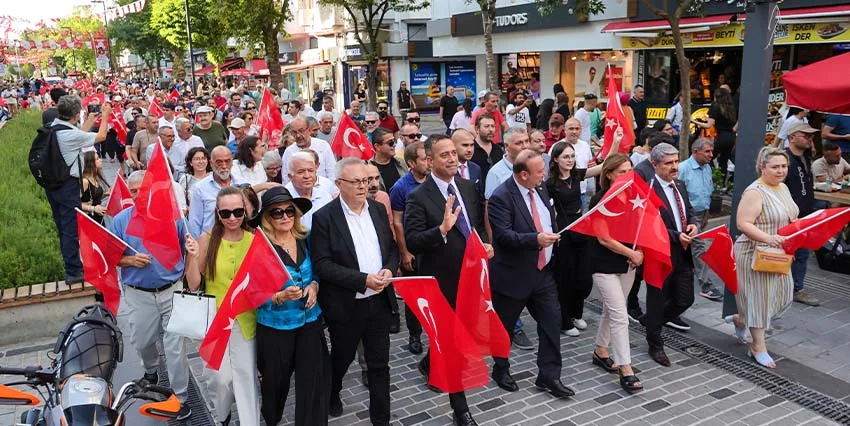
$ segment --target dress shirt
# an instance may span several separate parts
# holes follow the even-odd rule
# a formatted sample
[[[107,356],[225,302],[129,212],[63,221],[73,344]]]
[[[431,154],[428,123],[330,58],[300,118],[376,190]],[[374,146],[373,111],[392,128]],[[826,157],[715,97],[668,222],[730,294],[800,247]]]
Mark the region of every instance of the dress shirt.
[[[76,161],[81,161],[80,154],[83,149],[93,147],[96,142],[96,133],[82,131],[77,127],[69,122],[56,118],[52,125],[60,124],[71,128],[66,130],[60,130],[56,132],[57,143],[64,160],[70,168],[70,175],[74,177],[79,177],[79,173],[80,167],[75,166]]]
[[[120,268],[122,284],[129,285],[139,288],[158,288],[181,279],[184,271],[184,261],[182,257],[173,269],[167,269],[157,261],[155,257],[151,256],[151,263],[144,268],[126,267]],[[129,207],[114,217],[108,230],[125,242],[139,253],[150,254],[143,244],[141,239],[126,232],[134,207]],[[176,224],[180,247],[184,247],[186,230],[183,219],[177,219]],[[124,253],[127,257],[136,253],[128,247]]]
[[[183,171],[186,165],[185,158],[189,151],[193,148],[197,147],[204,148],[205,146],[202,139],[196,135],[192,135],[187,139],[185,140],[176,135],[169,157],[172,161],[172,165],[176,170]]]
[[[307,197],[299,193],[292,183],[291,181],[284,186],[294,197],[308,198],[312,203],[312,208],[307,212],[302,212],[301,222],[308,230],[311,229],[312,223],[312,214],[319,209],[328,203],[333,199],[333,196],[323,189],[316,186],[313,187],[311,197]]]
[[[580,139],[573,145],[576,157],[575,164],[576,168],[588,169],[593,157],[593,155],[590,146],[586,141]],[[581,193],[585,194],[587,191],[588,180],[592,181],[593,177],[580,182]]]
[[[323,176],[317,175],[317,181],[314,187],[320,189],[328,193],[334,198],[338,195],[340,191],[333,181]]]
[[[454,192],[458,201],[459,202],[467,225],[467,229],[473,230],[473,227],[469,221],[469,215],[466,208],[461,195],[459,189],[455,183],[453,178],[448,182],[444,181],[436,176],[432,174],[431,176],[435,182],[437,186],[444,198],[444,199],[448,199],[448,186],[450,185],[454,188]]]
[[[692,156],[680,164],[679,171],[679,179],[684,183],[688,193],[690,202],[694,212],[703,212],[708,210],[711,202],[711,195],[714,190],[713,180],[711,167],[707,164],[700,166],[693,156]]]
[[[174,146],[170,149],[164,147],[167,158],[169,159],[174,170],[175,179],[179,179],[179,172],[182,172],[185,167],[185,164],[179,168],[175,166],[175,162],[179,156],[179,153],[174,151]],[[153,150],[154,150],[157,144],[155,143],[147,146],[145,154],[145,164],[150,164],[150,160],[153,154]]]
[[[501,161],[495,164],[488,172],[485,184],[485,199],[489,199],[490,197],[497,187],[513,176],[513,164],[508,159],[506,154]]]
[[[469,169],[469,163],[468,161],[466,162],[459,162],[458,165],[458,172],[461,177],[465,179],[470,180]]]
[[[370,214],[368,202],[365,202],[363,208],[359,214],[350,209],[343,199],[340,199],[344,215],[354,244],[360,272],[367,274],[378,274],[383,267],[380,245],[376,230]],[[356,292],[356,299],[362,299],[378,294],[374,290],[367,288],[365,293]]]
[[[544,231],[545,232],[553,233],[552,219],[548,208],[543,201],[540,193],[533,189],[536,208]],[[520,192],[530,216],[533,220],[533,216],[531,208],[531,201],[529,195],[529,189],[520,184],[515,178],[513,178]],[[552,251],[554,245],[544,248],[547,265],[551,259]]]
[[[158,126],[159,128],[168,126],[172,128],[175,132],[176,135],[176,126],[175,124],[176,118],[175,118],[171,121],[166,120],[165,117],[161,117],[158,122]]]
[[[334,167],[336,163],[336,158],[333,153],[329,144],[321,139],[315,138],[311,138],[310,146],[304,149],[310,149],[316,152],[319,158],[320,164],[317,170],[317,174],[333,181],[336,179]],[[284,181],[288,181],[288,166],[289,158],[295,153],[304,150],[295,144],[286,148],[283,155],[281,166],[282,166],[281,172]]]
[[[670,206],[670,210],[674,216],[676,224],[676,227],[679,232],[683,232],[682,226],[683,218],[681,216],[679,206],[674,191],[678,192],[678,190],[672,182],[669,182],[662,179],[657,175],[655,175],[655,179],[658,184],[662,185],[662,187],[666,196]],[[684,200],[679,193],[679,197],[682,201],[681,210],[685,211]],[[687,218],[683,219],[687,220]]]
[[[254,167],[250,168],[240,163],[239,160],[233,160],[231,174],[243,183],[247,183],[252,185],[267,182],[267,175],[261,161],[255,161]]]
[[[196,239],[204,232],[210,230],[214,223],[214,219],[217,195],[222,188],[216,180],[213,172],[211,174],[196,184],[191,196],[192,201],[189,212],[188,219],[188,225],[190,234]],[[230,185],[234,185],[242,183],[235,177],[231,175]]]

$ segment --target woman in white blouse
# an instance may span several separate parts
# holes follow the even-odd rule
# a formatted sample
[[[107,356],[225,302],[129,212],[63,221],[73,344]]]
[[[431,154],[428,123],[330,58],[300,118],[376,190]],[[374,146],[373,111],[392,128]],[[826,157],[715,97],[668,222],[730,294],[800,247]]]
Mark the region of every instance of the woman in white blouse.
[[[782,148],[787,148],[789,144],[787,130],[793,125],[801,122],[808,123],[807,117],[809,112],[808,110],[795,107],[789,107],[787,115],[776,138],[782,142]]]
[[[267,182],[267,178],[265,170],[262,163],[262,159],[267,149],[267,145],[259,140],[256,136],[246,136],[244,140],[240,143],[232,166],[231,173],[240,183],[247,183],[252,185]]]

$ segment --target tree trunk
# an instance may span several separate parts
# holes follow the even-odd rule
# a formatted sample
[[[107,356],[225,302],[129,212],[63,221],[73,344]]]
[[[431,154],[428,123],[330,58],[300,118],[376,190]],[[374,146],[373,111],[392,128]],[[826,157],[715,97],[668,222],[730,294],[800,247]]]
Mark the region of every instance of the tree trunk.
[[[680,74],[681,88],[682,123],[679,138],[679,154],[681,162],[685,160],[690,156],[690,145],[689,147],[690,133],[691,101],[690,78],[690,63],[685,54],[679,23],[679,19],[670,19],[669,21],[674,42],[676,55]]]
[[[269,72],[270,78],[269,87],[273,88],[277,90],[277,84],[283,81],[281,71],[280,63],[278,59],[279,44],[276,32],[271,31],[269,32],[264,32],[265,61]]]
[[[173,65],[172,68],[172,79],[175,81],[183,80],[186,76],[186,67],[184,55],[184,51],[176,49],[171,52],[172,54]]]
[[[377,111],[377,94],[378,68],[379,60],[377,54],[371,56],[368,65],[368,70],[366,78],[368,107],[366,111]]]
[[[498,91],[499,87],[499,80],[497,62],[494,55],[493,50],[492,34],[495,18],[496,0],[478,0],[485,3],[480,3],[482,6],[482,21],[484,37],[486,57],[487,74],[488,90],[493,91]]]

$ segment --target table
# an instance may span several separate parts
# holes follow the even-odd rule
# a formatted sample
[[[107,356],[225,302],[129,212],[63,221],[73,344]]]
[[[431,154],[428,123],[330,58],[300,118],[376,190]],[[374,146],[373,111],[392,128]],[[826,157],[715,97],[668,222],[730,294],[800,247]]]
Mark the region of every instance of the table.
[[[850,205],[850,193],[842,192],[830,192],[830,193],[819,191],[815,191],[815,199],[847,205]]]

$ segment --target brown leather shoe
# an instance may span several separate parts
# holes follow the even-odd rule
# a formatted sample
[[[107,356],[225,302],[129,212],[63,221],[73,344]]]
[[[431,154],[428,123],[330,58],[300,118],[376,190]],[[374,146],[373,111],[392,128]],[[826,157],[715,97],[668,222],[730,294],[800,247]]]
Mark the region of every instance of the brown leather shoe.
[[[650,348],[648,353],[653,360],[659,364],[663,366],[668,367],[672,365],[668,357],[662,348]]]

